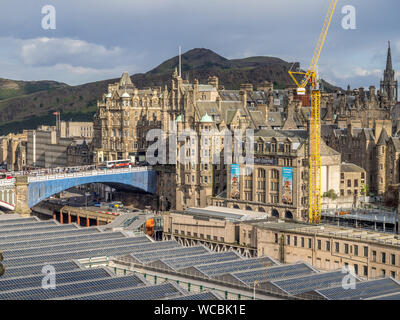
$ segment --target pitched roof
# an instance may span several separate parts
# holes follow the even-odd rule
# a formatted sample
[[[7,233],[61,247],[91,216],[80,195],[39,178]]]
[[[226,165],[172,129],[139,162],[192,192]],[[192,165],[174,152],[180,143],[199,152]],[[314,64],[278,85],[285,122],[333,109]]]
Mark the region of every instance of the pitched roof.
[[[377,145],[386,145],[386,144],[389,139],[389,138],[385,129],[384,127],[381,132],[381,134],[378,140]]]
[[[352,163],[342,163],[341,166],[341,172],[363,172],[366,171],[362,168]]]

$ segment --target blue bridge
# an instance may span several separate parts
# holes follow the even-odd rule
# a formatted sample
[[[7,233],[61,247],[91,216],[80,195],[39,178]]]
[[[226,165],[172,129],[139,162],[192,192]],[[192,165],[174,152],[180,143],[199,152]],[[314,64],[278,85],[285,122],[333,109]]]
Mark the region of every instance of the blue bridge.
[[[14,179],[4,180],[0,181],[0,206],[17,212],[24,213],[37,204],[53,195],[76,186],[92,183],[100,183],[124,186],[133,189],[155,194],[157,182],[157,173],[150,167],[134,167],[132,168],[95,170],[71,173],[66,173],[38,176],[18,176]]]

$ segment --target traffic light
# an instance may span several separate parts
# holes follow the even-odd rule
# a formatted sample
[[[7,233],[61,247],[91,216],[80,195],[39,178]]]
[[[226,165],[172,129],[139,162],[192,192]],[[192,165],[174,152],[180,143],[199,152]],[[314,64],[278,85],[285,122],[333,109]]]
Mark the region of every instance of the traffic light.
[[[3,255],[1,251],[0,252],[0,276],[1,276],[3,275],[5,271],[5,267],[1,263],[3,260]]]

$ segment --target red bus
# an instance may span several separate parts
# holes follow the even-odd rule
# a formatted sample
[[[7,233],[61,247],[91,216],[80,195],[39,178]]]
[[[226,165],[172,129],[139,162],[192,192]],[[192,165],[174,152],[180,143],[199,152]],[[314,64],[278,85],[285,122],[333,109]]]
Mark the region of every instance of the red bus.
[[[130,159],[124,159],[126,160],[122,160],[106,161],[105,164],[106,168],[118,168],[129,167],[129,169],[132,165],[132,163]]]

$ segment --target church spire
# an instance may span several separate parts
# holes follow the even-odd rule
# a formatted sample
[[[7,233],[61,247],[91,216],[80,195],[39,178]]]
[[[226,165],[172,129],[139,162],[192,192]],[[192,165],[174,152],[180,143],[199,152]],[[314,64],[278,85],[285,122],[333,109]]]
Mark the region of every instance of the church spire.
[[[387,58],[386,71],[392,71],[393,69],[392,62],[391,49],[390,45],[390,41],[388,41],[388,49]]]
[[[390,41],[388,41],[388,48],[387,55],[386,68],[384,71],[383,79],[381,82],[381,90],[380,90],[382,94],[383,95],[388,97],[390,103],[393,104],[397,102],[398,98],[398,83],[395,76],[395,71],[393,70],[391,50],[390,43]]]

